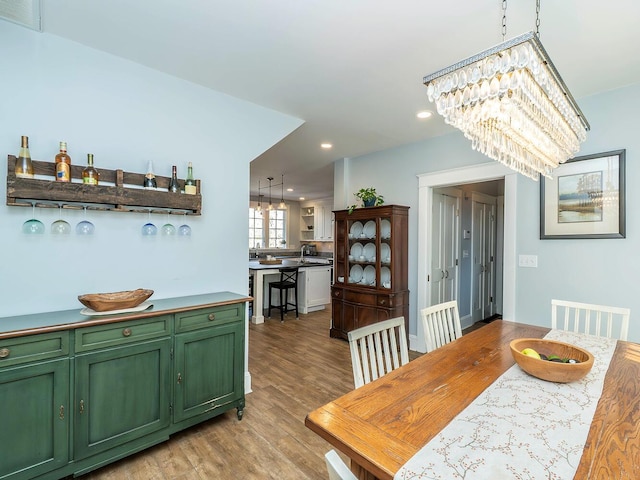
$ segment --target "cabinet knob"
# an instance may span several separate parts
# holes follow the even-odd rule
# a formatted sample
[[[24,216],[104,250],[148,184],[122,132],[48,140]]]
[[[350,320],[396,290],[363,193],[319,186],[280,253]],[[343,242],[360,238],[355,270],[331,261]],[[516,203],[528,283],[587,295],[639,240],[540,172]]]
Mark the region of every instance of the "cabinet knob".
[[[386,300],[384,299],[380,299],[379,302],[380,305],[384,305],[386,304]]]
[[[335,291],[334,294],[334,296],[339,297],[341,293],[340,291]]]
[[[215,320],[215,315],[216,314],[212,313],[208,315],[208,319],[211,321]]]
[[[60,420],[63,420],[64,418],[64,405],[60,405],[59,410],[59,416]]]
[[[182,383],[182,378],[181,373],[178,373],[177,378],[177,383],[180,384]]]
[[[84,400],[80,400],[79,405],[79,413],[82,414],[84,413]]]
[[[6,348],[2,348],[1,350],[0,348],[0,358],[5,358],[9,357],[10,353],[10,349]]]
[[[131,336],[132,332],[130,328],[127,328],[123,329],[122,333],[124,337],[128,337]]]

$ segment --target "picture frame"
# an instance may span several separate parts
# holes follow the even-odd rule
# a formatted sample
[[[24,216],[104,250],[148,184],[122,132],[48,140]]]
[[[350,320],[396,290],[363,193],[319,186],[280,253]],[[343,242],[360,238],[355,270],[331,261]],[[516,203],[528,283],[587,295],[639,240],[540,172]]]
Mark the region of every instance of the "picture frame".
[[[562,164],[554,171],[553,178],[540,177],[540,239],[599,239],[625,238],[625,165],[626,149],[577,157]]]

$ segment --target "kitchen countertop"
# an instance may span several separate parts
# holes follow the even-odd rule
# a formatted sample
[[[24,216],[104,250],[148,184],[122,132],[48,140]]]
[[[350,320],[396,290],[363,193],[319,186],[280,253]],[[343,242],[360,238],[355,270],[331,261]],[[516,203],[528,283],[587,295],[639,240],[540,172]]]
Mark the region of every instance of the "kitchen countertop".
[[[249,260],[249,269],[254,270],[277,269],[283,267],[292,267],[297,266],[301,268],[314,267],[326,267],[331,265],[328,259],[324,260],[320,259],[315,260],[318,257],[311,257],[314,259],[309,259],[306,257],[303,262],[299,262],[299,258],[291,259],[282,259],[282,264],[260,264],[258,260]]]

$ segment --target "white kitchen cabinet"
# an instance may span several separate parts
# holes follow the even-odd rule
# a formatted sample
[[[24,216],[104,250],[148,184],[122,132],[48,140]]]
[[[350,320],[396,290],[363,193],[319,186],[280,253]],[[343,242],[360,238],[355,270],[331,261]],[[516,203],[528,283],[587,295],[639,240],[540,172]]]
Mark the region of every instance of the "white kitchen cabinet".
[[[327,241],[333,241],[333,199],[326,199],[310,203],[301,204],[301,222],[302,240]],[[312,232],[306,230],[312,224]]]
[[[299,279],[299,312],[304,314],[315,311],[324,309],[326,305],[331,304],[331,266],[315,267],[304,268],[300,270],[301,276]]]

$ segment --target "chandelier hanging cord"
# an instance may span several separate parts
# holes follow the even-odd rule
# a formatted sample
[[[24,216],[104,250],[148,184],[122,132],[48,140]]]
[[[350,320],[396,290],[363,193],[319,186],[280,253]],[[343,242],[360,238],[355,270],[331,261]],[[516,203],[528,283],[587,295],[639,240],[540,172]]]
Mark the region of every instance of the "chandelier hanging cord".
[[[536,0],[536,35],[539,39],[540,38],[540,34],[539,30],[540,24],[540,0]]]
[[[503,43],[506,40],[507,28],[506,12],[507,6],[507,0],[503,0],[502,3],[502,39]]]

